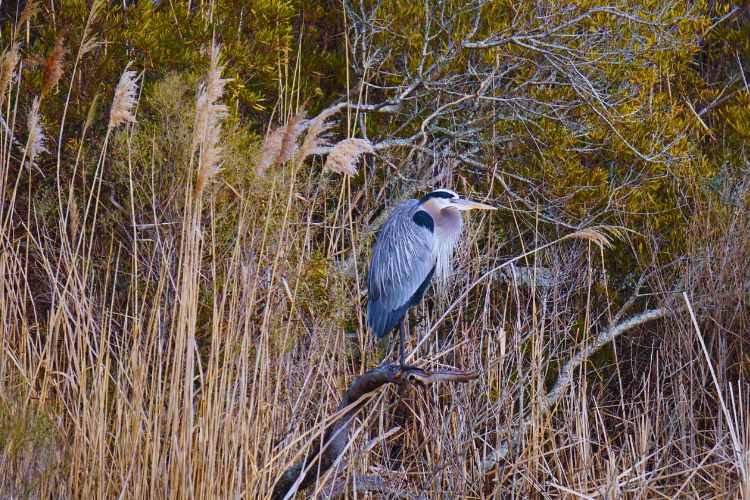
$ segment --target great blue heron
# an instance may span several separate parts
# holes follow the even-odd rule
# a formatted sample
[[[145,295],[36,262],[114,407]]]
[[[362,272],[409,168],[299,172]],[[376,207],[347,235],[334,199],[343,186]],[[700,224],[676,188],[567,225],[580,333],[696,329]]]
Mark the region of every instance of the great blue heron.
[[[454,248],[462,232],[461,212],[475,209],[492,210],[496,207],[473,201],[459,198],[455,192],[447,189],[438,189],[419,199],[409,199],[399,204],[387,218],[377,238],[370,263],[368,283],[367,323],[374,335],[381,339],[399,323],[400,345],[400,364],[404,366],[404,318],[409,310],[420,302],[434,274],[442,280],[446,279],[450,269],[450,262]]]

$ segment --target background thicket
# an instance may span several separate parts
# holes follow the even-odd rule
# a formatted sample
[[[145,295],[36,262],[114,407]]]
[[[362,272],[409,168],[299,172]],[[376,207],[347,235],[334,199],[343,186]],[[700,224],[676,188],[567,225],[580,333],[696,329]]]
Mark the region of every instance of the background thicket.
[[[733,1],[336,1],[49,1],[0,3],[0,193],[0,492],[10,497],[265,497],[281,474],[315,444],[351,379],[393,355],[392,345],[375,343],[365,326],[367,260],[379,226],[394,204],[442,185],[500,208],[491,214],[469,214],[453,274],[445,288],[433,287],[410,323],[413,361],[431,370],[449,366],[481,373],[476,383],[411,392],[379,391],[365,407],[340,462],[306,494],[427,498],[514,496],[750,498],[750,422],[748,142],[750,135],[750,8]]]

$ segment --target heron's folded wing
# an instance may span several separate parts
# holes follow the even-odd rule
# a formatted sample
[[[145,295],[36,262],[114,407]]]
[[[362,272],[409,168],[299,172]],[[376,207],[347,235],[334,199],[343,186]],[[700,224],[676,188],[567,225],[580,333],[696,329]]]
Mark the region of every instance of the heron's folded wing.
[[[432,232],[414,222],[412,218],[418,200],[407,200],[396,207],[383,226],[374,247],[368,278],[368,322],[376,335],[381,336],[388,332],[379,331],[389,325],[385,324],[380,328],[376,328],[381,321],[370,316],[376,313],[380,316],[386,315],[390,317],[394,313],[402,315],[409,306],[412,298],[431,273],[435,263],[433,253],[434,238]],[[384,323],[392,323],[389,319]]]

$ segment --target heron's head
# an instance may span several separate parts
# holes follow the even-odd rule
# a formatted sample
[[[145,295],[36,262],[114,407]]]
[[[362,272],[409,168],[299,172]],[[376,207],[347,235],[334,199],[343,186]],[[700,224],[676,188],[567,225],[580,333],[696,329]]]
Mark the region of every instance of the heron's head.
[[[441,188],[433,191],[424,196],[419,203],[424,206],[428,211],[438,213],[445,209],[454,209],[460,211],[467,211],[475,209],[482,210],[496,210],[496,208],[486,204],[467,199],[462,199],[454,192],[448,189]]]

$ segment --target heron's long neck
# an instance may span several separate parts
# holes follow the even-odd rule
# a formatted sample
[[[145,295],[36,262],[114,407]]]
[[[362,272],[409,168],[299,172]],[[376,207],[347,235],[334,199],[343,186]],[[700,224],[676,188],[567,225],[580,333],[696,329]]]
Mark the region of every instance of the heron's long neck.
[[[439,211],[436,215],[435,226],[435,246],[433,250],[436,260],[435,278],[440,288],[445,288],[452,268],[452,259],[453,251],[460,238],[462,231],[462,223],[460,211],[450,208]]]

